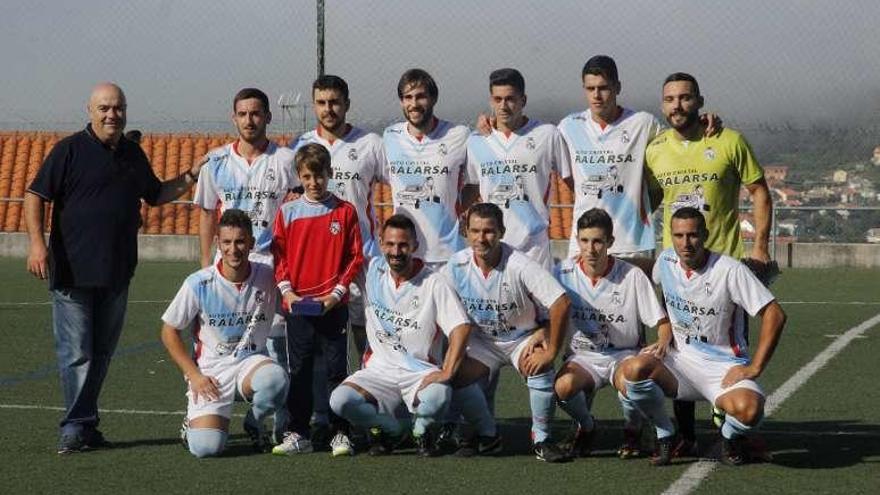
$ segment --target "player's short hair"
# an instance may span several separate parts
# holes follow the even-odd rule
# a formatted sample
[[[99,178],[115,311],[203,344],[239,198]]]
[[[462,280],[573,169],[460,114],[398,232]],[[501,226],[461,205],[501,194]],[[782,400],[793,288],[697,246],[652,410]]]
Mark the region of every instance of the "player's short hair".
[[[466,226],[469,226],[471,217],[475,215],[481,218],[490,219],[494,219],[497,227],[502,231],[505,229],[503,221],[503,213],[498,205],[491,203],[479,203],[471,206],[468,210],[466,221]]]
[[[236,106],[239,101],[249,99],[256,99],[260,101],[263,107],[264,111],[268,113],[270,109],[268,96],[262,91],[256,88],[244,88],[236,94],[233,100],[233,111],[235,111]]]
[[[425,87],[429,95],[435,102],[439,96],[439,90],[435,81],[431,75],[423,69],[413,68],[404,72],[399,81],[397,91],[399,99],[402,99],[404,93],[408,87],[421,85]]]
[[[604,209],[598,208],[592,208],[581,215],[578,219],[576,225],[578,231],[589,228],[598,228],[602,229],[607,240],[613,238],[613,222],[609,214]]]
[[[671,82],[684,81],[690,82],[693,87],[695,96],[700,96],[700,90],[699,85],[695,77],[687,73],[681,72],[677,72],[667,76],[663,83],[663,88],[667,84]]]
[[[312,85],[312,94],[313,98],[315,90],[335,90],[340,92],[346,101],[349,99],[349,89],[345,80],[338,76],[325,74],[317,78]]]
[[[512,86],[521,94],[525,94],[525,83],[524,78],[518,70],[511,68],[502,68],[492,72],[489,77],[489,85],[490,91],[495,86]]]
[[[218,230],[223,227],[239,228],[246,233],[248,237],[253,237],[252,223],[250,218],[247,213],[239,209],[230,208],[224,211],[218,222]]]
[[[295,155],[295,164],[298,175],[305,169],[317,174],[327,175],[328,176],[332,175],[331,156],[329,152],[323,145],[316,143],[308,143],[299,148]]]
[[[384,234],[385,230],[389,228],[394,228],[408,231],[411,237],[414,241],[418,241],[416,227],[413,221],[408,217],[402,214],[394,214],[383,222],[381,233]]]
[[[698,221],[699,229],[704,232],[708,232],[708,231],[704,215],[696,208],[688,206],[680,208],[672,214],[670,222],[670,229],[672,220],[677,219],[683,220],[692,219],[697,219]]]
[[[602,76],[610,82],[619,82],[617,66],[614,60],[610,56],[604,55],[597,55],[590,58],[583,67],[582,72],[582,79],[587,75],[593,75]]]

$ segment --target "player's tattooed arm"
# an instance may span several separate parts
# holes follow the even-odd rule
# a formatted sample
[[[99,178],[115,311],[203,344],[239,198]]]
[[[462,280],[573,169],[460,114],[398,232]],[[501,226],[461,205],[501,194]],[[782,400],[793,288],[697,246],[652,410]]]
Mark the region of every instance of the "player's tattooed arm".
[[[664,318],[657,323],[658,338],[657,342],[644,347],[641,352],[642,353],[651,355],[658,359],[662,360],[668,352],[669,347],[672,342],[672,329],[668,318]]]

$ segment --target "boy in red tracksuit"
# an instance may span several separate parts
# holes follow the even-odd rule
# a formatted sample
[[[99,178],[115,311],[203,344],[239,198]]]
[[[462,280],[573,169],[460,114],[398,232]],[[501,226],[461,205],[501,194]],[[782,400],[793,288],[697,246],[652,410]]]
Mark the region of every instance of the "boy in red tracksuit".
[[[283,306],[287,313],[287,343],[290,372],[290,386],[287,398],[290,422],[284,441],[273,449],[273,453],[283,455],[309,452],[313,451],[309,435],[309,422],[313,408],[312,374],[315,346],[320,345],[326,359],[328,394],[347,377],[347,355],[348,287],[360,271],[363,263],[362,244],[355,206],[326,191],[332,170],[330,153],[320,144],[309,144],[300,148],[295,155],[296,169],[305,192],[299,199],[283,204],[275,218],[271,248],[275,264],[275,279],[283,300]],[[331,413],[332,455],[351,455],[353,451],[348,436],[348,426],[345,421]]]

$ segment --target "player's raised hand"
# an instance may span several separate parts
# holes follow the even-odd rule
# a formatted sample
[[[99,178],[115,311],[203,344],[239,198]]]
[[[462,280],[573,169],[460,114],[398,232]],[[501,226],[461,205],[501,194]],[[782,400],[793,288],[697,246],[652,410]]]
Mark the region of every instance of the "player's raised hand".
[[[728,370],[721,383],[722,388],[727,388],[743,380],[752,379],[756,378],[757,374],[752,371],[750,367],[741,365],[735,365]]]
[[[38,278],[44,281],[48,276],[48,251],[45,244],[33,242],[30,244],[27,261],[27,267],[28,271]]]
[[[190,389],[193,394],[193,402],[197,404],[200,397],[209,402],[219,399],[220,395],[219,388],[220,384],[216,378],[199,373],[189,379]]]
[[[706,127],[705,134],[708,137],[714,136],[720,133],[723,128],[723,122],[720,116],[714,113],[700,114],[700,122]]]
[[[495,126],[495,118],[482,113],[480,113],[477,118],[475,125],[475,127],[478,133],[484,136],[489,136],[492,132],[492,130]]]

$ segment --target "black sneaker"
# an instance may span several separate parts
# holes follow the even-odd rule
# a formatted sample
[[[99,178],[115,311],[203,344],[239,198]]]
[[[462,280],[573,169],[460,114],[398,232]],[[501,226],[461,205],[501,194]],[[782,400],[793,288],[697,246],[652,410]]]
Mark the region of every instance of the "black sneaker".
[[[438,428],[435,441],[434,450],[436,450],[438,454],[443,455],[456,452],[459,447],[459,441],[457,438],[457,423],[444,423]]]
[[[423,433],[422,435],[413,437],[416,444],[416,454],[420,457],[435,457],[442,454],[437,447],[438,443],[429,430]]]
[[[264,431],[260,424],[256,422],[251,409],[244,418],[243,425],[243,429],[250,440],[253,448],[256,453],[263,453],[268,452],[271,448],[271,443],[268,434]]]
[[[730,466],[739,466],[749,461],[749,441],[747,437],[743,436],[739,436],[732,439],[727,439],[722,437],[721,450],[721,455],[720,459],[723,464]]]
[[[617,449],[617,457],[623,460],[639,457],[642,455],[641,446],[641,431],[634,429],[628,429],[624,428],[624,443]]]
[[[550,463],[557,463],[566,462],[570,460],[567,454],[554,443],[547,441],[539,442],[534,445],[534,452],[538,460]]]
[[[568,449],[567,453],[571,458],[582,457],[588,457],[591,453],[594,440],[595,440],[597,428],[595,427],[589,431],[577,428],[568,442],[566,442]]]
[[[112,448],[113,444],[105,438],[101,431],[93,428],[94,429],[87,430],[83,440],[84,447],[90,449],[103,449]]]
[[[459,441],[459,447],[454,454],[457,457],[464,457],[462,458],[472,457],[477,455],[486,456],[496,455],[502,451],[502,440],[499,434],[494,436],[473,436]]]
[[[674,455],[674,451],[678,441],[676,434],[662,438],[656,439],[655,450],[651,456],[650,461],[651,465],[656,466],[664,466],[670,464]]]
[[[383,456],[390,455],[398,444],[403,441],[403,435],[395,437],[385,433],[380,427],[373,427],[368,430],[369,449],[367,453],[371,456]]]
[[[331,429],[329,425],[325,423],[317,423],[311,426],[310,437],[314,451],[330,451],[330,442],[333,436],[331,433]]]
[[[71,454],[81,452],[88,448],[79,434],[63,434],[59,440],[57,451],[58,454],[63,455]]]

